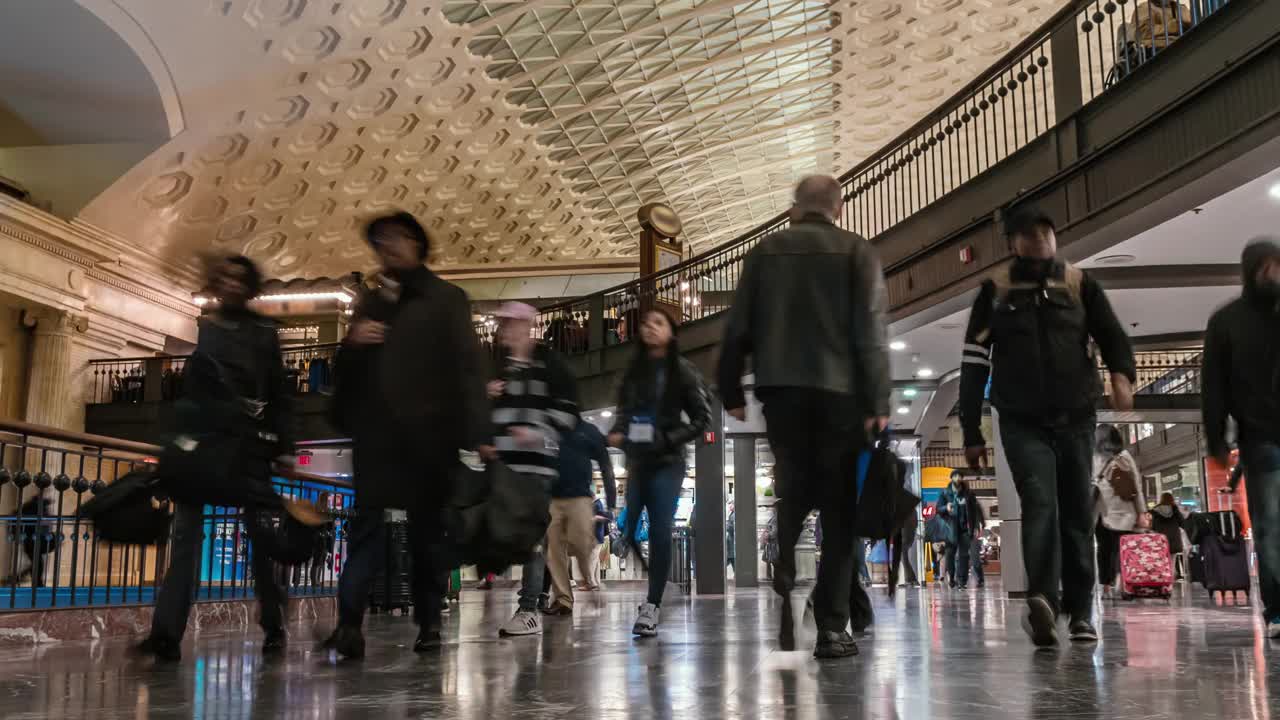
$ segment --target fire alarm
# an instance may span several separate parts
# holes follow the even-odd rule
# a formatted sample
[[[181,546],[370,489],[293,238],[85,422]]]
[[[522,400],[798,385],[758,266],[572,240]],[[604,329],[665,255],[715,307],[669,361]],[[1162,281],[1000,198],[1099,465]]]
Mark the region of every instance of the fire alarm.
[[[970,264],[973,260],[973,251],[972,246],[965,246],[959,250],[960,259],[963,264]]]

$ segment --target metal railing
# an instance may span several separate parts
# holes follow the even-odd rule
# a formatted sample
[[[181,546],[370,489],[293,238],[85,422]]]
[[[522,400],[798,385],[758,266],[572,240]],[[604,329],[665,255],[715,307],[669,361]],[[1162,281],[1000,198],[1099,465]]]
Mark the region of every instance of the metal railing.
[[[152,603],[167,569],[168,545],[145,546],[108,543],[98,536],[91,521],[80,516],[81,505],[124,474],[152,463],[161,449],[156,446],[8,421],[0,422],[0,611]],[[291,568],[277,567],[278,579],[291,595],[334,595],[345,546],[346,524],[353,506],[353,488],[346,480],[295,473],[272,479],[276,490],[284,496],[319,501],[335,517],[332,528],[323,533],[311,561]],[[252,596],[251,564],[247,560],[249,545],[240,509],[206,506],[204,514],[205,536],[197,601],[244,599]]]
[[[88,364],[92,381],[89,404],[134,403],[175,400],[182,395],[186,363],[190,356],[157,356],[141,358],[90,360]],[[282,358],[291,389],[298,394],[328,392],[331,387],[334,362],[340,343],[286,347],[282,351]]]
[[[1132,76],[1185,34],[1229,4],[1229,0],[1183,0],[1176,11],[1132,0],[1077,0],[1064,8],[936,110],[840,178],[845,200],[837,224],[872,240],[1004,161],[1053,128],[1072,108],[1057,108],[1058,84],[1079,83],[1080,101],[1087,104]],[[713,315],[729,307],[746,253],[765,236],[789,225],[785,214],[718,247],[664,271],[595,294],[542,308],[535,323],[535,335],[570,355],[625,341],[633,335],[640,309],[659,302],[688,322]],[[1067,42],[1079,58],[1068,67],[1054,67],[1054,41]],[[485,317],[475,327],[483,342],[494,344],[495,322]]]
[[[1135,353],[1137,380],[1134,384],[1135,395],[1197,395],[1201,393],[1202,366],[1202,349],[1163,351],[1142,351]],[[1112,389],[1110,376],[1099,358],[1099,372],[1103,381],[1105,394],[1109,396]]]

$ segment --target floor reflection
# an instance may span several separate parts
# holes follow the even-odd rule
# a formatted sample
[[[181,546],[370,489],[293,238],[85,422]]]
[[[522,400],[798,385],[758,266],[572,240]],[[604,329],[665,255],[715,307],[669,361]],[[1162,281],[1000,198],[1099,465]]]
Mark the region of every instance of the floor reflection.
[[[1271,691],[1280,689],[1280,670],[1267,660],[1273,649],[1247,607],[1213,607],[1197,592],[1183,592],[1173,603],[1099,603],[1103,644],[1035,652],[1017,628],[1020,604],[1006,600],[996,588],[965,593],[935,589],[903,592],[892,600],[877,592],[877,625],[861,643],[862,655],[847,661],[819,663],[811,659],[812,627],[798,633],[805,650],[785,653],[776,647],[777,602],[768,591],[743,590],[728,598],[669,599],[659,639],[635,640],[628,634],[640,593],[638,587],[583,597],[573,618],[547,620],[541,637],[499,640],[495,628],[513,611],[514,599],[508,591],[468,592],[445,624],[450,645],[422,657],[409,652],[414,633],[408,618],[377,617],[369,620],[369,657],[362,663],[337,662],[312,650],[312,638],[325,628],[295,627],[287,655],[270,661],[259,656],[259,633],[209,634],[189,640],[183,664],[158,668],[128,657],[124,640],[0,649],[0,717],[12,720],[43,718],[299,718],[452,718],[470,719],[590,717],[594,720],[666,718],[878,718],[1244,718],[1270,720]]]

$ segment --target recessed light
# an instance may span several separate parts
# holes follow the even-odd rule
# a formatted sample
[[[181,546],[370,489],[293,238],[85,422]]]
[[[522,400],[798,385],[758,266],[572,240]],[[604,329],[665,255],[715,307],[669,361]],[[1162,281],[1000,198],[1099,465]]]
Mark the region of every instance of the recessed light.
[[[907,388],[903,390],[903,396],[907,398],[913,398],[917,396],[918,392],[915,388]]]
[[[902,341],[892,341],[889,346],[891,350],[896,351],[904,351],[907,347],[906,343]]]
[[[1274,199],[1280,200],[1280,183],[1275,183],[1277,184],[1272,185],[1269,191],[1270,196]]]
[[[904,415],[909,414],[910,408],[906,406],[902,406],[897,409],[897,414]]]
[[[613,415],[611,411],[606,410],[601,413],[601,417],[605,419],[609,419]]]
[[[927,368],[920,368],[917,373],[918,376],[922,378],[929,378],[933,376],[934,372],[932,369],[925,367]]]
[[[1123,265],[1131,263],[1135,261],[1136,257],[1130,254],[1115,254],[1098,258],[1094,261],[1096,265],[1112,266]]]

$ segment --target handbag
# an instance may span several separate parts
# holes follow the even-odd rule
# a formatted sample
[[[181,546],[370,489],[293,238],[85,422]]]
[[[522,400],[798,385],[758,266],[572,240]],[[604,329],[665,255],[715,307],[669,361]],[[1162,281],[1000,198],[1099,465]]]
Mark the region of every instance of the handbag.
[[[906,465],[891,451],[887,433],[878,438],[873,447],[860,456],[856,470],[857,500],[855,508],[853,529],[855,536],[875,540],[886,540],[901,529],[921,500],[905,488]]]
[[[92,522],[100,538],[113,543],[142,545],[161,543],[167,538],[170,525],[170,514],[161,494],[159,479],[150,469],[139,469],[130,472],[111,483],[82,504],[79,510],[80,516]]]

